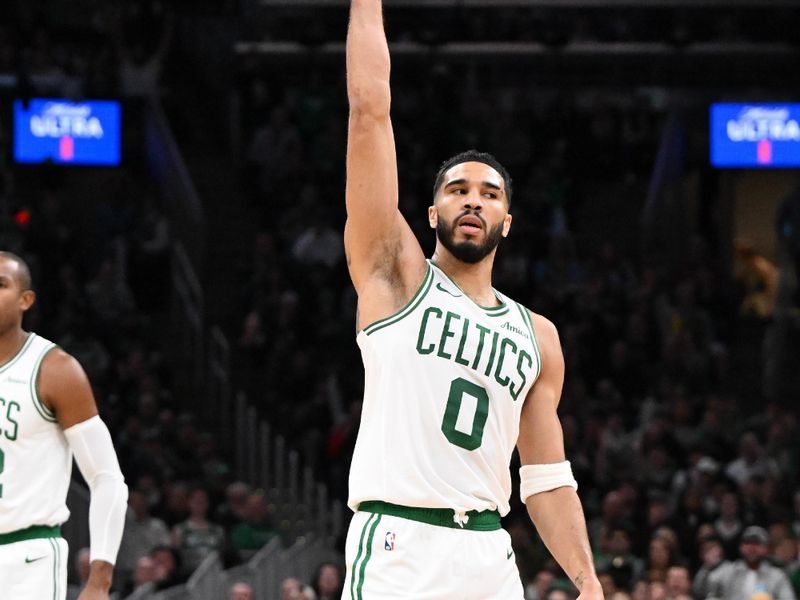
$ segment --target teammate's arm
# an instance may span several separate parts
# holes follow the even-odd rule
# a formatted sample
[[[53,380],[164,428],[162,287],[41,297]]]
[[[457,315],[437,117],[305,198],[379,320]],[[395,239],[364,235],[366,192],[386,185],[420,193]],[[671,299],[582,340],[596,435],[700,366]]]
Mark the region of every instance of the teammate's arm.
[[[583,511],[575,489],[563,481],[563,475],[556,474],[552,468],[543,465],[556,465],[565,461],[563,434],[557,411],[563,385],[565,366],[557,330],[551,322],[538,315],[531,313],[541,353],[542,370],[538,379],[526,398],[521,417],[518,447],[522,465],[533,465],[542,478],[550,477],[562,483],[561,487],[531,494],[525,501],[529,513],[542,539],[554,557],[580,591],[579,600],[602,600],[603,596],[594,568]],[[542,487],[546,488],[559,483],[543,482]]]
[[[91,560],[90,575],[86,586],[78,600],[104,600],[108,598],[114,564],[121,540],[127,503],[127,490],[107,427],[99,418],[94,397],[87,376],[77,360],[56,347],[48,353],[42,363],[38,384],[39,395],[46,406],[53,410],[75,457],[76,462],[91,490],[89,517]]]
[[[347,163],[345,248],[350,272],[361,306],[365,289],[373,296],[372,284],[376,281],[389,283],[394,290],[400,289],[398,296],[411,295],[423,278],[426,267],[424,256],[417,240],[398,208],[398,180],[395,145],[390,115],[390,62],[388,46],[383,26],[381,0],[352,0],[346,49],[347,59],[347,86],[349,105]],[[401,307],[404,302],[403,298],[398,298]]]

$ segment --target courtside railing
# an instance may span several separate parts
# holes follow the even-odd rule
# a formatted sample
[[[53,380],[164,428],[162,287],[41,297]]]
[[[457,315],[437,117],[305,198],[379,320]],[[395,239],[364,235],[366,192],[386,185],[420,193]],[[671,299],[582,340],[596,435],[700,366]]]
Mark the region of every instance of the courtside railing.
[[[160,592],[136,591],[124,600],[221,600],[229,597],[229,591],[234,584],[242,582],[252,585],[257,600],[279,600],[281,596],[281,583],[290,576],[304,582],[310,582],[318,566],[324,562],[341,562],[341,557],[329,547],[327,543],[310,535],[299,537],[291,547],[284,548],[279,539],[275,538],[255,554],[248,562],[224,571],[219,554],[214,552],[205,559],[186,583]]]

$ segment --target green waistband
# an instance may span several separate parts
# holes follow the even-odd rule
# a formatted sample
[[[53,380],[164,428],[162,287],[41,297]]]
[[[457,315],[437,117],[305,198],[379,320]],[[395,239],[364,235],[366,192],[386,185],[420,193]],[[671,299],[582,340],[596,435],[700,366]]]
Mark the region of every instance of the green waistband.
[[[0,535],[0,545],[4,545],[27,540],[46,538],[57,538],[61,537],[61,526],[32,526],[25,529],[14,531]]]
[[[476,531],[492,531],[501,529],[500,514],[496,511],[469,511],[465,513],[468,519],[462,526],[455,521],[453,509],[424,508],[403,506],[380,501],[366,501],[359,504],[358,509],[360,511],[389,515],[443,527]]]

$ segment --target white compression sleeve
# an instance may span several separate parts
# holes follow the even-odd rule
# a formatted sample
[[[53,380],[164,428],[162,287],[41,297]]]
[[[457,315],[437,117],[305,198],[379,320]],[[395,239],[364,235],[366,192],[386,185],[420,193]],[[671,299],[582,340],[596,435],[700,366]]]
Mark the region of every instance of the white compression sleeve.
[[[89,518],[91,560],[101,560],[114,564],[116,559],[121,541],[127,504],[128,490],[123,477],[108,429],[98,415],[64,430],[64,434],[74,454],[75,460],[91,491]]]
[[[577,491],[578,484],[572,473],[570,461],[564,461],[559,463],[545,464],[525,465],[520,468],[520,495],[523,505],[528,497],[535,494],[548,491],[562,487],[571,487]]]

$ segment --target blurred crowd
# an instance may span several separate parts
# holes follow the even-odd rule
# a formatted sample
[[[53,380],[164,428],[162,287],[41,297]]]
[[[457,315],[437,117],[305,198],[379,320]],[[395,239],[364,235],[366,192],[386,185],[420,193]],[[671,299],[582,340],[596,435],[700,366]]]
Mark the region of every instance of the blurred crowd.
[[[28,2],[10,2],[1,9],[0,32],[0,87],[14,88],[18,98],[39,95],[77,99],[88,97],[145,97],[158,94],[161,75],[172,32],[172,13],[168,11],[165,4],[156,0],[119,0],[112,2],[45,3],[35,0]]]

